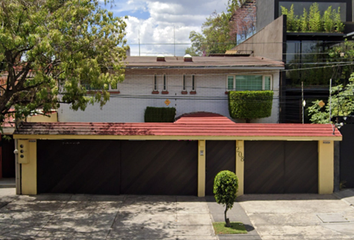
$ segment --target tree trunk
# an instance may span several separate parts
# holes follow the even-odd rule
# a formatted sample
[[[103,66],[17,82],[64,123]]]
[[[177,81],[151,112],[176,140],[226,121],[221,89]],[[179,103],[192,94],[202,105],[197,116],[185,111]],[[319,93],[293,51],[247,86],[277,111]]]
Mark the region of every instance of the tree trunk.
[[[226,227],[231,227],[230,222],[228,217],[227,219],[227,214],[228,208],[227,205],[224,212],[225,224],[226,222]]]

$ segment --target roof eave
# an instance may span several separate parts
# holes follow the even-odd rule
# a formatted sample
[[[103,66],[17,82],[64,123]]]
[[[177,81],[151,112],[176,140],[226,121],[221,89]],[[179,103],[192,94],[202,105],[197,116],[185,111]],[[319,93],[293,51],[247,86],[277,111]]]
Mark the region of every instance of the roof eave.
[[[48,134],[38,135],[34,134],[14,134],[13,137],[15,139],[76,139],[81,140],[86,139],[109,140],[246,140],[244,141],[250,140],[280,141],[342,141],[342,136],[283,136],[260,136],[256,135],[252,136],[238,136],[222,135],[218,136],[202,135],[89,135],[85,135],[71,134],[69,135],[53,134],[52,135]]]
[[[201,70],[199,69],[218,70],[265,70],[263,69],[272,70],[282,70],[286,68],[283,66],[127,66],[124,68],[129,69],[190,69],[194,69]]]

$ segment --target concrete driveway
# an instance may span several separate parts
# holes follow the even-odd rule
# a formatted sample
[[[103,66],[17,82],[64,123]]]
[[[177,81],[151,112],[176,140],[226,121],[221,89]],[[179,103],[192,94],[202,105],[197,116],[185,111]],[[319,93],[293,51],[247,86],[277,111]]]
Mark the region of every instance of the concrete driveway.
[[[318,240],[323,239],[354,239],[354,190],[347,190],[331,195],[304,194],[274,195],[246,195],[238,198],[238,202],[246,212],[251,222],[262,239],[267,240],[273,240],[280,239],[284,240],[293,239],[314,239]]]
[[[0,239],[109,239],[201,239],[210,240],[219,239],[213,234],[211,217],[207,204],[204,199],[193,197],[157,196],[106,196],[84,195],[62,195],[64,194],[29,196],[6,196],[2,195],[0,202]]]

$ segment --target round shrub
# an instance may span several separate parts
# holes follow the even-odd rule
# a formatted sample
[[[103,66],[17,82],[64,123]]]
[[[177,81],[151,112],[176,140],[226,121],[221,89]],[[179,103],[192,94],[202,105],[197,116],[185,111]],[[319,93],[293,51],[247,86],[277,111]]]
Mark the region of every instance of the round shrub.
[[[230,224],[229,220],[226,216],[228,209],[232,208],[235,200],[238,187],[238,179],[236,175],[232,172],[227,170],[224,170],[220,172],[215,176],[214,183],[213,192],[215,196],[216,202],[225,206],[224,216],[225,218],[226,225],[229,226]]]

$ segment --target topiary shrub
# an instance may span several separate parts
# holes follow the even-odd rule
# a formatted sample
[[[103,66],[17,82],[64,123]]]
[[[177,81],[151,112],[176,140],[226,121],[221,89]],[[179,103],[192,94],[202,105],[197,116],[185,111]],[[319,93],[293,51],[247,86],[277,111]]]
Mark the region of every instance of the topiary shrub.
[[[174,122],[176,113],[176,109],[172,107],[171,108],[163,107],[147,107],[145,111],[144,117],[144,121],[147,122]]]
[[[272,105],[273,97],[273,91],[229,91],[229,111],[231,118],[238,119],[245,119],[247,123],[252,119],[263,118],[271,116]]]
[[[238,187],[238,179],[236,175],[232,172],[227,170],[223,170],[218,173],[215,177],[214,182],[213,191],[215,198],[216,202],[225,206],[224,216],[225,222],[227,227],[230,227],[230,222],[228,218],[227,217],[227,211],[232,208],[235,200]]]

